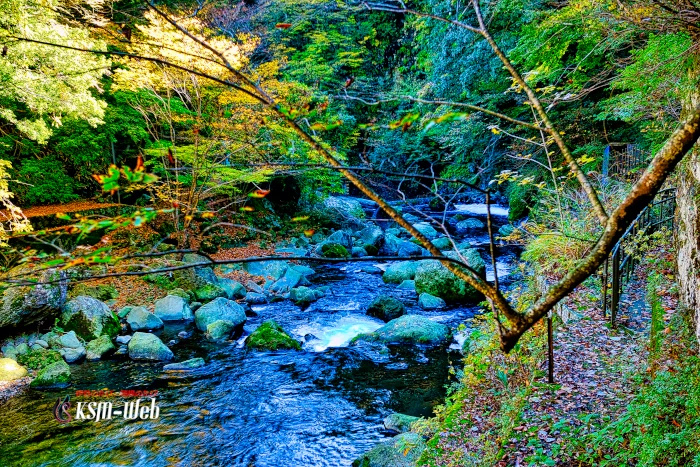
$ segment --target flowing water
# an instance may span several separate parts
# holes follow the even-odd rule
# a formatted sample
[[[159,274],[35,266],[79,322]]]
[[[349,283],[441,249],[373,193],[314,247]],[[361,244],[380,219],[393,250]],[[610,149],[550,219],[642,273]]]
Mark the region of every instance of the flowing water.
[[[245,349],[242,339],[221,344],[207,342],[196,332],[185,340],[176,336],[181,330],[194,331],[193,325],[168,325],[159,335],[165,343],[173,339],[174,362],[203,356],[207,366],[188,372],[164,372],[161,365],[114,359],[72,365],[73,385],[65,390],[46,392],[28,391],[0,405],[0,465],[41,466],[186,466],[327,467],[349,466],[353,459],[390,435],[382,430],[382,419],[392,411],[429,417],[435,404],[443,403],[451,362],[460,360],[458,353],[410,348],[392,348],[389,355],[374,355],[348,343],[360,333],[373,331],[384,323],[363,314],[369,302],[381,292],[402,299],[409,313],[419,313],[454,327],[478,311],[476,307],[462,306],[436,312],[423,312],[417,305],[417,294],[382,283],[380,270],[369,263],[345,263],[324,266],[316,265],[315,284],[330,286],[327,295],[304,310],[286,301],[252,307],[257,316],[247,319],[244,337],[266,319],[274,319],[296,338],[306,341],[303,351],[256,352]],[[103,421],[76,420],[61,426],[51,412],[56,400],[79,389],[158,389],[159,419],[127,421],[119,417]],[[499,275],[507,268],[513,255],[506,252],[498,265]],[[116,408],[124,402],[120,397],[112,399]]]

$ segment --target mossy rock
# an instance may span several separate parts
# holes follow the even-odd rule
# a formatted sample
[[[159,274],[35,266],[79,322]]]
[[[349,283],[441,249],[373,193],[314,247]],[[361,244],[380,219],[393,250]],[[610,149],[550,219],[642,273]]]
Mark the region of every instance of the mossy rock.
[[[403,433],[386,442],[380,443],[352,463],[352,467],[415,467],[421,455],[427,446],[425,440],[419,435],[415,433]]]
[[[388,322],[405,314],[406,310],[404,304],[400,301],[392,297],[384,295],[380,295],[373,300],[368,307],[367,311],[367,315],[378,318],[385,322]]]
[[[114,299],[118,297],[118,291],[114,286],[108,285],[100,285],[92,286],[82,283],[80,283],[73,287],[69,293],[69,298],[73,298],[79,296],[88,296],[102,301],[106,301]]]
[[[246,347],[264,350],[270,350],[289,349],[300,350],[301,346],[299,342],[289,336],[279,324],[272,320],[269,320],[262,323],[246,340]]]
[[[195,298],[193,292],[187,291],[181,288],[177,287],[169,291],[168,295],[180,296],[179,297],[183,298],[186,302],[188,304]]]
[[[228,298],[227,292],[221,287],[212,283],[208,283],[198,288],[193,292],[197,300],[202,301],[210,301],[220,297]]]
[[[60,353],[54,350],[35,350],[30,350],[27,354],[19,355],[17,357],[18,362],[30,369],[35,370],[40,370],[50,365],[51,364],[63,359]]]
[[[459,278],[437,260],[420,261],[415,277],[415,287],[418,294],[425,293],[444,299],[447,303],[470,302],[479,302],[483,296],[465,281]],[[460,251],[467,264],[478,273],[481,277],[485,277],[485,264],[478,251],[474,249]],[[456,252],[449,252],[445,255],[458,260]]]
[[[410,431],[412,424],[420,420],[421,418],[399,413],[393,413],[386,417],[383,422],[385,429],[398,433],[402,433]]]
[[[109,336],[103,335],[87,343],[86,348],[87,353],[86,358],[91,361],[94,360],[98,360],[111,353],[115,351],[116,349]]]
[[[73,330],[82,338],[87,341],[93,340],[104,334],[113,337],[117,335],[120,330],[119,318],[111,311],[107,305],[100,301],[91,297],[79,296],[68,302],[61,318],[62,327],[66,330]]]
[[[328,258],[346,258],[350,256],[347,250],[344,246],[337,243],[324,243],[321,248],[322,256]]]
[[[61,360],[55,362],[42,369],[37,376],[30,384],[31,388],[42,389],[64,388],[70,385],[71,378],[70,367],[62,358]]]

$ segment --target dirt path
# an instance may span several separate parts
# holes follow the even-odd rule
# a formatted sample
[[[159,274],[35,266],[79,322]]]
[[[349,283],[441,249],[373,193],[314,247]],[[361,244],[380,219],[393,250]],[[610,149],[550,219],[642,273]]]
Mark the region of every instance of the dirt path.
[[[116,203],[100,203],[88,200],[81,200],[64,204],[43,206],[36,206],[24,209],[23,212],[27,218],[54,215],[58,213],[68,213],[92,210],[118,206]]]

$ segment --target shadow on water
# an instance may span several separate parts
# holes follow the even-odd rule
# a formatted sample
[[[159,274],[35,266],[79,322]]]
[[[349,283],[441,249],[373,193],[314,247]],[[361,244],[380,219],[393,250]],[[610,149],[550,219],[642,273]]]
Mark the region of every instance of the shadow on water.
[[[438,312],[426,312],[417,307],[417,295],[383,283],[380,275],[365,262],[317,266],[316,285],[330,285],[328,294],[304,310],[286,301],[252,307],[257,316],[251,317],[245,325],[244,337],[266,319],[275,319],[296,338],[310,340],[301,351],[259,352],[246,350],[241,339],[216,344],[205,341],[197,331],[188,340],[176,337],[181,330],[193,331],[192,325],[167,326],[159,335],[175,352],[175,361],[203,356],[207,366],[188,373],[162,372],[162,363],[139,363],[123,358],[71,365],[73,385],[66,390],[45,392],[30,390],[0,405],[0,464],[10,466],[228,466],[286,467],[299,466],[327,467],[349,466],[354,459],[387,436],[382,427],[382,418],[394,411],[420,416],[430,416],[435,405],[443,402],[449,378],[450,359],[459,361],[459,354],[415,348],[390,348],[389,354],[374,360],[348,342],[358,333],[371,331],[384,324],[363,314],[369,302],[381,292],[402,299],[409,313],[421,314],[454,327],[478,311],[476,307],[458,307]],[[76,389],[158,389],[159,419],[127,421],[120,417],[99,422],[76,420],[61,426],[51,413],[56,399],[71,393],[72,403],[89,399],[74,397]],[[122,406],[124,398],[112,398],[115,407]]]

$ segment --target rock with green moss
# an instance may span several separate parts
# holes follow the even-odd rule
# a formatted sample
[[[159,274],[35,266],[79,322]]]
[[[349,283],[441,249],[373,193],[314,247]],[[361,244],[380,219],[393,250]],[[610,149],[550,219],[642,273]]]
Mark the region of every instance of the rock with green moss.
[[[394,263],[388,266],[382,277],[383,281],[386,283],[400,284],[405,280],[413,280],[420,262],[410,261],[408,262],[404,262]]]
[[[469,301],[473,302],[481,300],[481,294],[469,284],[455,275],[437,260],[421,261],[416,271],[415,280],[416,291],[420,294],[425,293],[441,298],[450,303]],[[485,264],[478,251],[474,249],[468,249],[461,252],[467,264],[478,273],[481,277],[485,277]],[[456,252],[450,252],[446,256],[457,259]]]
[[[27,370],[17,362],[15,360],[8,358],[0,358],[0,381],[13,381],[21,378],[27,376]]]
[[[367,311],[367,315],[379,318],[384,322],[388,322],[405,314],[406,310],[404,304],[400,301],[392,297],[384,295],[380,295],[373,300],[368,307]]]
[[[168,292],[168,296],[169,295],[180,297],[188,304],[192,301],[193,297],[193,293],[178,287],[176,287]]]
[[[324,291],[312,289],[304,286],[294,287],[296,288],[291,289],[289,297],[294,303],[300,306],[305,306],[317,300],[325,295]]]
[[[116,348],[109,337],[104,335],[87,343],[86,348],[86,360],[91,361],[98,360],[110,354],[116,350]]]
[[[58,351],[42,349],[44,350],[33,350],[26,354],[17,357],[18,362],[30,369],[39,370],[57,361],[62,360],[62,356]]]
[[[394,432],[398,433],[402,433],[410,431],[412,424],[421,418],[408,415],[397,413],[393,413],[386,417],[383,422],[385,429]]]
[[[223,288],[216,284],[208,283],[194,290],[194,294],[197,300],[204,302],[213,300],[220,297],[227,297],[228,295],[226,291]]]
[[[430,240],[436,239],[438,236],[438,232],[429,224],[425,222],[413,223],[413,227]]]
[[[418,465],[419,458],[427,446],[423,437],[415,433],[402,433],[388,441],[379,444],[353,462],[351,467],[414,467]]]
[[[206,336],[209,340],[215,341],[229,338],[233,332],[237,328],[233,322],[226,320],[217,320],[207,325],[207,329]]]
[[[113,337],[117,335],[120,329],[119,320],[106,304],[91,297],[79,296],[67,303],[64,311],[61,317],[61,326],[66,330],[73,330],[82,338],[88,341],[96,338],[104,334]]]
[[[419,315],[405,315],[389,322],[372,333],[359,335],[355,340],[363,340],[378,341],[387,344],[415,344],[424,345],[432,347],[439,347],[448,345],[451,340],[451,333],[448,327]]]
[[[107,301],[118,297],[118,291],[114,286],[108,285],[91,285],[83,283],[79,283],[70,290],[68,297],[72,298],[80,296],[87,296],[103,301]]]
[[[69,365],[64,360],[59,360],[47,366],[40,371],[35,379],[30,384],[31,387],[37,389],[51,389],[64,388],[70,385],[71,379],[71,374]]]
[[[451,240],[447,237],[439,237],[441,238],[433,239],[431,243],[437,248],[442,251],[449,250],[453,248],[453,246]]]
[[[173,352],[156,336],[150,333],[135,332],[128,344],[128,353],[130,358],[134,360],[161,361],[170,361],[173,357]]]
[[[0,297],[0,334],[6,334],[5,330],[20,327],[28,327],[43,322],[53,322],[60,313],[65,303],[67,295],[67,281],[61,280],[66,278],[65,271],[47,270],[40,275],[39,281],[44,283],[32,287],[28,286],[9,287],[3,291]],[[7,277],[20,276],[27,271],[26,266],[21,266],[6,272]]]
[[[371,225],[358,232],[358,239],[355,245],[364,248],[369,255],[376,255],[383,245],[384,241],[384,233],[381,228],[375,225]]]
[[[321,253],[323,257],[330,258],[346,258],[350,256],[347,249],[342,245],[338,243],[334,243],[324,243],[321,248]]]
[[[282,327],[273,320],[269,320],[262,323],[246,340],[246,347],[264,350],[268,350],[291,349],[300,350],[301,346],[299,342],[292,338],[284,331]]]

